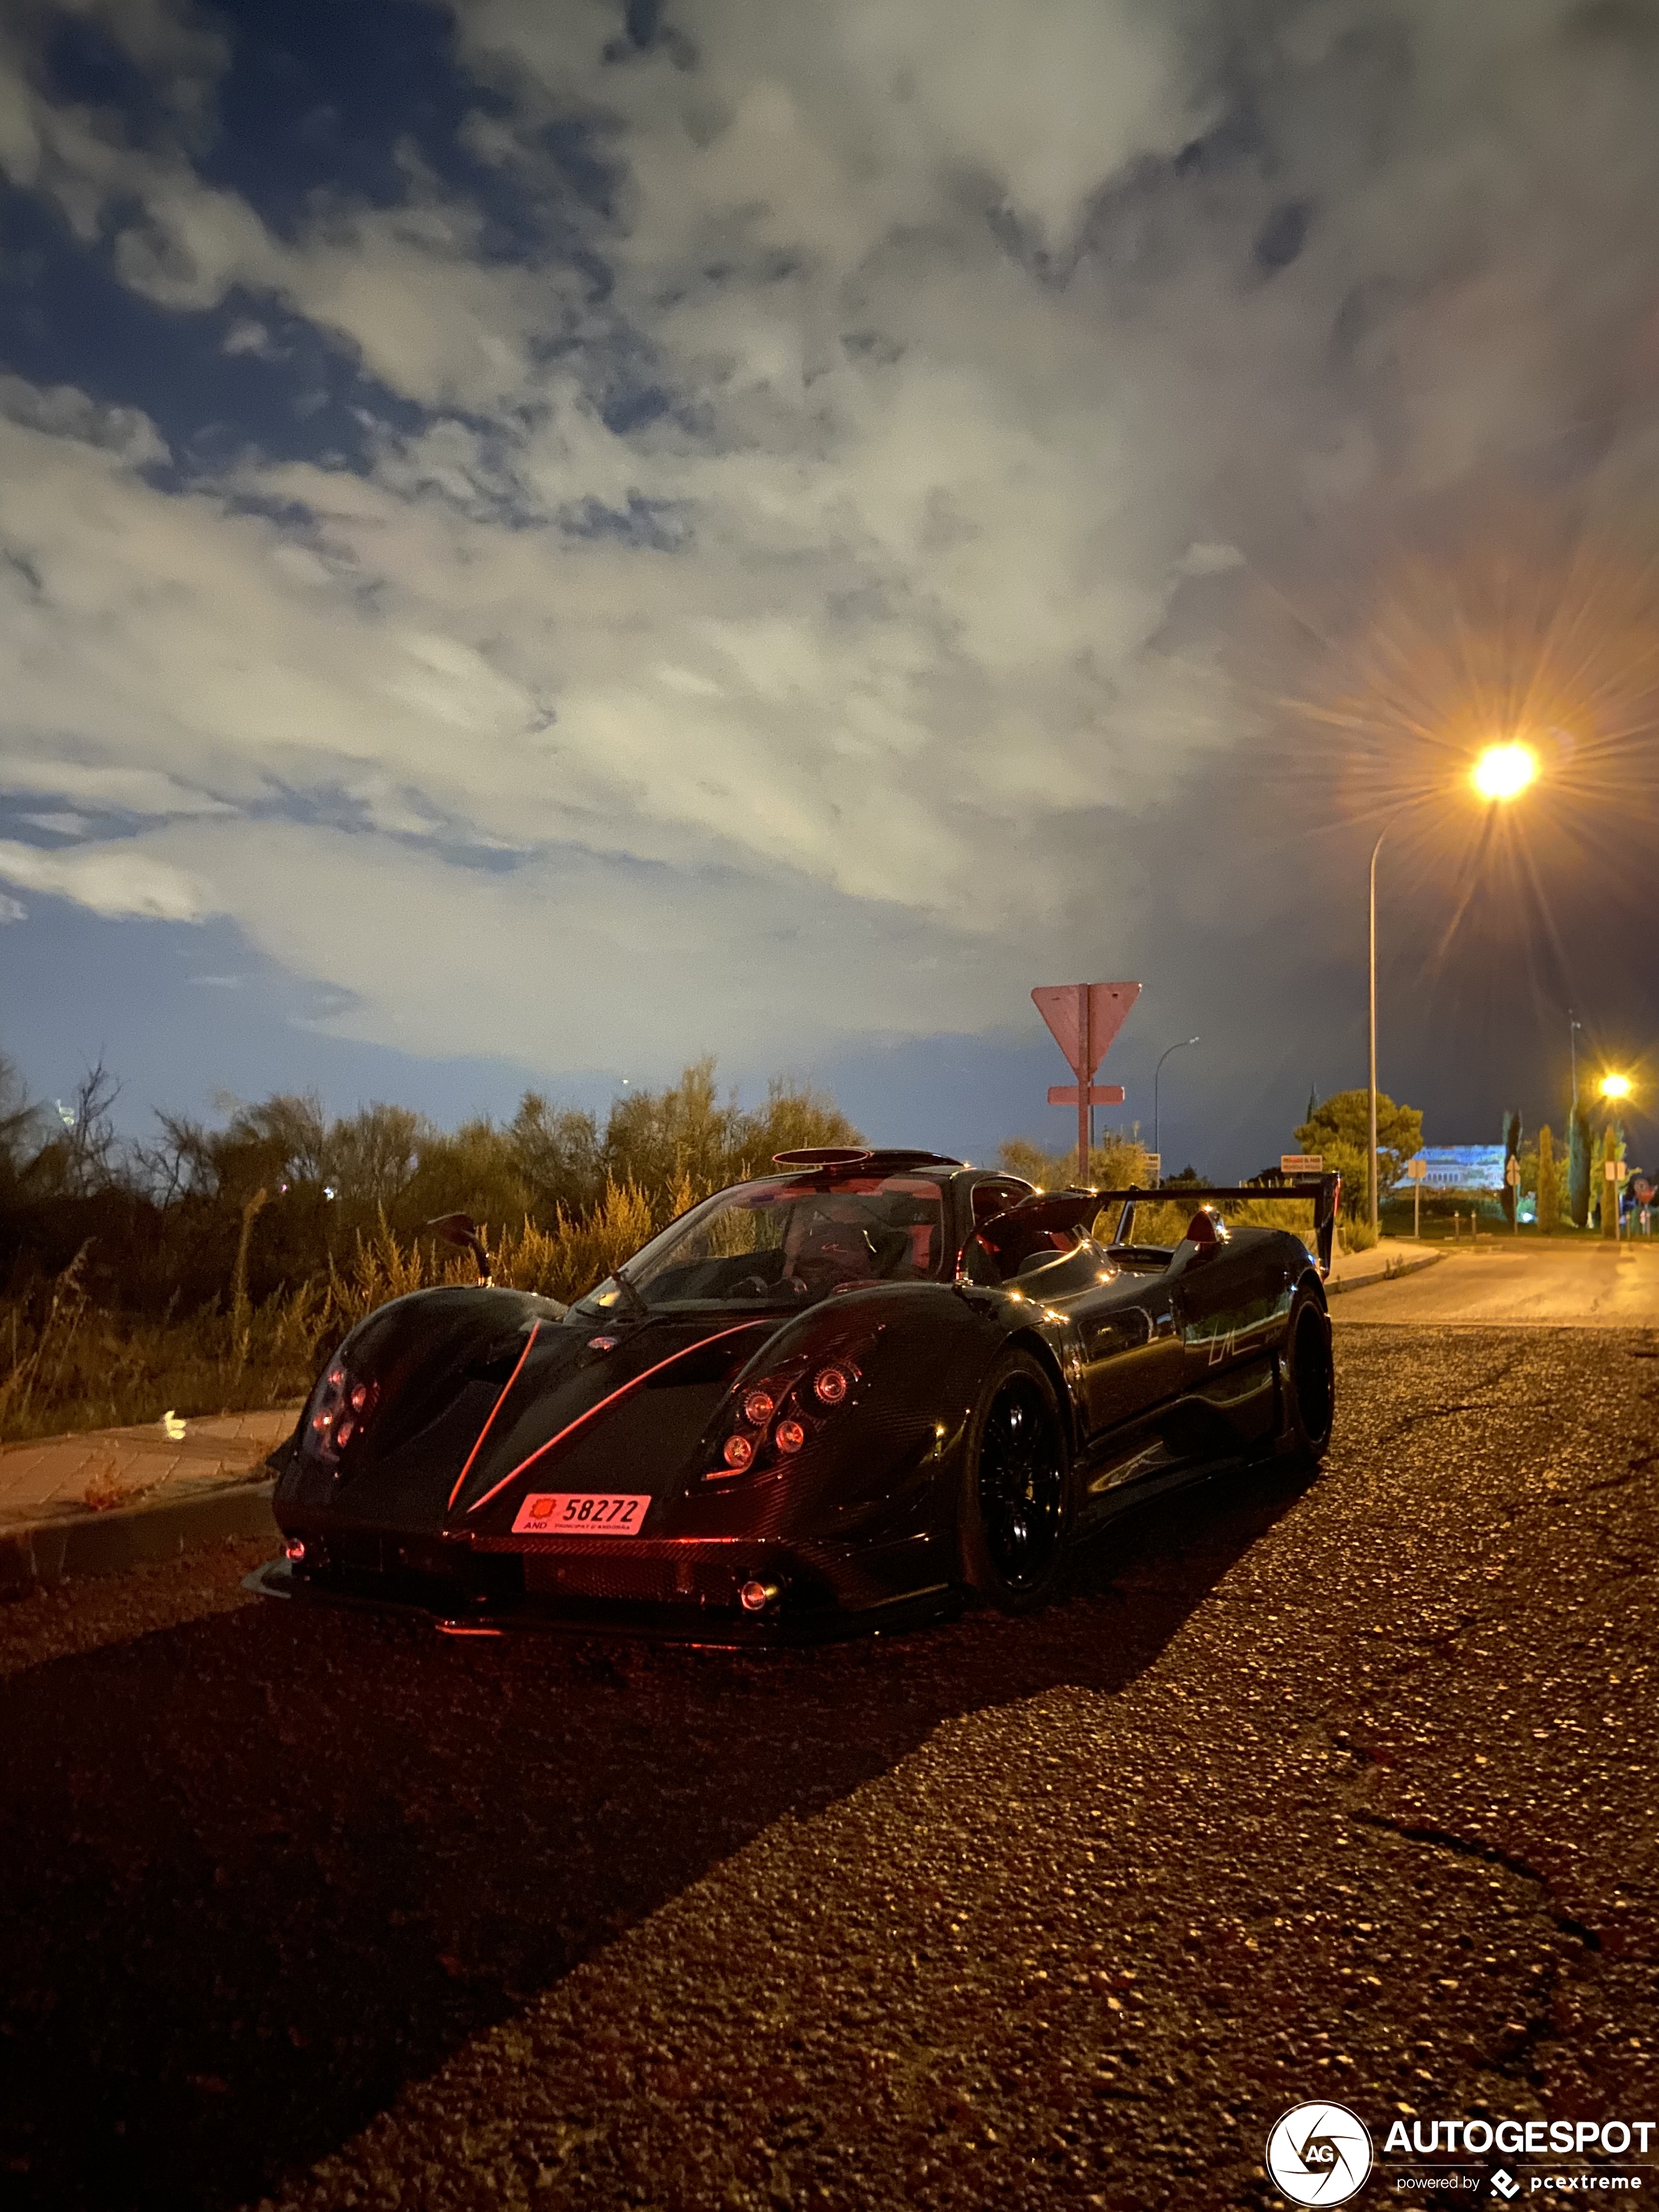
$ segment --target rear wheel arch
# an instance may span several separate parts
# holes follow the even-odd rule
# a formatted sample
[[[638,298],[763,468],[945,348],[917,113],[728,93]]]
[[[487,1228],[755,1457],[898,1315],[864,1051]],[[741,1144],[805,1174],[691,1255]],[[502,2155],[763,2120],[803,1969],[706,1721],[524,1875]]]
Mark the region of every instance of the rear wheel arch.
[[[1282,1351],[1285,1408],[1283,1445],[1291,1456],[1316,1466],[1328,1449],[1334,1425],[1335,1398],[1331,1324],[1322,1285],[1306,1277],[1293,1294]]]
[[[1044,1367],[1054,1391],[1068,1450],[1074,1458],[1082,1441],[1078,1431],[1077,1413],[1073,1395],[1066,1383],[1060,1360],[1051,1343],[1035,1330],[1023,1328],[1014,1331],[1006,1341],[1004,1348],[1015,1347],[1031,1355]]]
[[[974,1595],[1008,1613],[1032,1612],[1053,1595],[1063,1571],[1076,1508],[1074,1456],[1070,1446],[1063,1388],[1054,1380],[1054,1364],[1021,1333],[1007,1340],[987,1370],[968,1426],[957,1489],[957,1534],[963,1582]]]

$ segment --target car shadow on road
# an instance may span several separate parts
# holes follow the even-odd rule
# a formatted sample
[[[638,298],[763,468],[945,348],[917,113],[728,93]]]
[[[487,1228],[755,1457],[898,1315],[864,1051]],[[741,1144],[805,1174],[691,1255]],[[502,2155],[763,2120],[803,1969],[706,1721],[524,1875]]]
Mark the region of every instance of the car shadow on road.
[[[1069,1597],[1025,1621],[976,1613],[927,1631],[803,1651],[738,1653],[538,1636],[457,1644],[405,1620],[264,1602],[33,1669],[0,1687],[9,1783],[0,1823],[0,1950],[5,1960],[0,2161],[15,2200],[53,2207],[223,2207],[252,2202],[347,2139],[414,2080],[787,1813],[807,1818],[905,1756],[945,1719],[1066,1683],[1118,1692],[1154,1660],[1216,1581],[1296,1500],[1285,1481],[1251,1474],[1146,1505],[1123,1519],[1080,1565]]]

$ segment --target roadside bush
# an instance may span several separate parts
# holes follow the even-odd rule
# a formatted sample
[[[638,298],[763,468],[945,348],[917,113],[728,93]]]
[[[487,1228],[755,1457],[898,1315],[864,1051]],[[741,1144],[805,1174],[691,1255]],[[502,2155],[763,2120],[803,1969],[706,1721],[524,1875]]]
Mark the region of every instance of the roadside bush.
[[[0,1064],[0,1440],[156,1419],[164,1410],[198,1415],[280,1403],[308,1389],[321,1353],[374,1304],[434,1283],[472,1279],[471,1259],[422,1233],[425,1222],[465,1210],[483,1227],[495,1279],[568,1302],[595,1285],[668,1221],[712,1189],[769,1167],[774,1152],[805,1145],[859,1143],[854,1126],[819,1092],[775,1080],[755,1110],[717,1097],[712,1059],[697,1063],[663,1093],[638,1092],[615,1102],[602,1134],[592,1114],[556,1110],[530,1092],[505,1126],[481,1117],[446,1133],[406,1109],[378,1103],[330,1123],[316,1097],[284,1095],[234,1109],[221,1128],[165,1116],[152,1143],[121,1148],[108,1118],[115,1089],[101,1069],[92,1072],[60,1130],[27,1103],[12,1070]]]
[[[1138,1125],[1133,1130],[1109,1132],[1090,1152],[1088,1182],[1092,1187],[1105,1188],[1146,1188],[1149,1184],[1147,1149],[1139,1142]],[[1050,1154],[1028,1140],[1011,1138],[999,1146],[998,1166],[1045,1189],[1054,1190],[1074,1187],[1077,1181],[1077,1150]]]

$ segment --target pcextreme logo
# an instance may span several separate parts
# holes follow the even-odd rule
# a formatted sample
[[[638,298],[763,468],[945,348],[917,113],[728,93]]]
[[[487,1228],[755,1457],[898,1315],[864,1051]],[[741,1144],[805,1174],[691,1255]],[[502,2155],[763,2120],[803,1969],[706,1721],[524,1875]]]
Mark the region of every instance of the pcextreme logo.
[[[1268,2172],[1285,2196],[1297,2204],[1333,2206],[1346,2203],[1363,2186],[1373,2166],[1372,2142],[1365,2126],[1346,2106],[1316,2100],[1292,2106],[1280,2117],[1269,2134],[1265,2156]]]

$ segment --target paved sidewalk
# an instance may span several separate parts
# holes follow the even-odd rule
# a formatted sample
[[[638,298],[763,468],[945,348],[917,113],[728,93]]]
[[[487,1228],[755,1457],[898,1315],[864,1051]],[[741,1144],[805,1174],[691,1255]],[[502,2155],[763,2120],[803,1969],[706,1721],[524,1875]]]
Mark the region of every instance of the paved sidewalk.
[[[293,1430],[300,1408],[297,1403],[264,1411],[173,1422],[92,1432],[0,1447],[0,1595],[13,1596],[74,1577],[112,1573],[169,1557],[222,1536],[276,1535],[269,1503],[272,1486],[262,1462]]]
[[[1349,1289],[1433,1266],[1446,1256],[1446,1248],[1404,1238],[1383,1237],[1370,1250],[1335,1256],[1327,1287],[1334,1291]]]
[[[0,1530],[89,1510],[101,1511],[191,1496],[255,1474],[271,1449],[292,1431],[301,1409],[298,1403],[283,1407],[173,1423],[173,1437],[159,1423],[0,1446]]]

